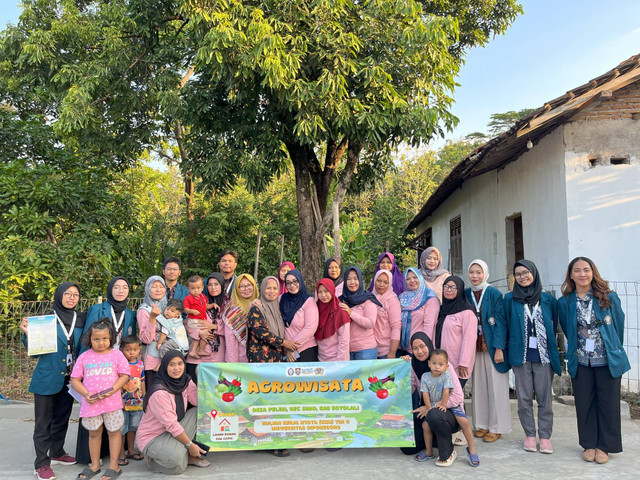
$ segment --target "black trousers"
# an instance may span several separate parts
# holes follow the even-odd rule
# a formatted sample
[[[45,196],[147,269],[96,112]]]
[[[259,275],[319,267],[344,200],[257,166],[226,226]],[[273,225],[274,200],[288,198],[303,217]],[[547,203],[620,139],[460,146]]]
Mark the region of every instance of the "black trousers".
[[[64,444],[73,404],[73,399],[65,385],[60,392],[52,395],[44,395],[34,394],[34,409],[35,421],[33,438],[36,456],[34,464],[35,469],[50,465],[50,457],[56,458],[65,455]]]
[[[297,360],[297,362],[318,362],[318,346],[314,346],[306,349],[300,352],[300,356]]]
[[[450,410],[442,411],[436,408],[431,408],[425,417],[433,434],[434,438],[434,443],[437,443],[439,460],[446,461],[451,455],[454,448],[452,440],[452,434],[459,430],[459,426],[454,415]]]
[[[186,369],[187,373],[191,378],[196,385],[198,381],[196,371],[198,364],[188,363],[186,363]]]
[[[145,381],[146,391],[148,391],[155,381],[156,376],[157,372],[154,370],[146,370],[145,368]]]
[[[579,444],[585,449],[592,449],[596,448],[608,453],[618,453],[622,451],[620,403],[621,377],[613,378],[607,366],[599,367],[586,367],[578,364],[576,375],[572,380],[576,410]]]

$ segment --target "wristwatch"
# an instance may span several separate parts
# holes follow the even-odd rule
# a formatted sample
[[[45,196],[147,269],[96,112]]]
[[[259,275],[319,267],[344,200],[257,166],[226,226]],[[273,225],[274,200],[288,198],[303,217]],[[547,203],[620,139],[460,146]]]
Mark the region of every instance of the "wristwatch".
[[[189,449],[193,442],[191,440],[189,443],[184,445],[187,450]]]

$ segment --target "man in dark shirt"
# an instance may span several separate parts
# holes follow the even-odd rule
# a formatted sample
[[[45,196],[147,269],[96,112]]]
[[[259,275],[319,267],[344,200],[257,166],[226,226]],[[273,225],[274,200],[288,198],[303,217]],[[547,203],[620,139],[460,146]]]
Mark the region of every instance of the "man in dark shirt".
[[[238,261],[238,253],[231,250],[225,250],[220,253],[218,266],[220,273],[224,276],[225,282],[223,288],[226,298],[229,298],[233,290],[236,276],[235,273]]]
[[[186,287],[178,283],[178,280],[181,274],[181,263],[179,259],[175,257],[169,257],[163,261],[163,265],[162,274],[166,284],[167,300],[171,300],[174,299],[182,301],[189,293]]]

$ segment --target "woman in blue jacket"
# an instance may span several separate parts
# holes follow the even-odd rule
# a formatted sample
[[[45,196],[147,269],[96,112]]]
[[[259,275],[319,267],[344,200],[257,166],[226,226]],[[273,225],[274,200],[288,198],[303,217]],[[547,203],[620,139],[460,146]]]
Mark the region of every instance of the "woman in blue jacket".
[[[511,417],[509,399],[509,379],[508,375],[509,365],[506,352],[507,333],[502,294],[488,283],[489,273],[487,263],[480,259],[476,259],[469,265],[468,276],[471,287],[465,290],[468,301],[472,305],[478,321],[478,339],[476,343],[476,357],[472,377],[472,415],[476,437],[487,443],[495,442],[504,434],[511,433]]]
[[[86,315],[75,310],[80,300],[79,286],[71,282],[66,282],[59,285],[54,293],[53,310],[50,314],[55,315],[57,324],[57,352],[39,355],[28,391],[34,394],[34,407],[35,421],[33,438],[36,456],[34,476],[41,480],[56,478],[50,465],[74,465],[76,460],[65,452],[64,445],[74,398],[69,394],[68,387],[72,367],[78,355]],[[28,320],[25,316],[20,323],[23,344],[28,350]]]
[[[533,411],[533,397],[535,393],[538,408],[538,433],[541,453],[552,454],[553,450],[550,440],[553,424],[552,397],[552,383],[553,373],[561,375],[561,364],[556,340],[557,322],[557,300],[549,293],[543,292],[539,274],[533,262],[526,260],[519,260],[514,266],[515,285],[512,292],[507,293],[504,298],[504,303],[508,332],[508,360],[514,372],[518,404],[518,415],[526,436],[523,447],[525,451],[537,452],[536,437],[536,427]]]
[[[624,323],[625,317],[617,294],[611,291],[606,281],[602,279],[593,261],[585,257],[578,257],[570,261],[562,289],[563,296],[559,301],[559,319],[567,340],[567,368],[572,380],[576,408],[579,443],[584,449],[582,456],[585,461],[603,464],[609,460],[608,453],[622,452],[620,405],[621,376],[631,368],[623,347]]]

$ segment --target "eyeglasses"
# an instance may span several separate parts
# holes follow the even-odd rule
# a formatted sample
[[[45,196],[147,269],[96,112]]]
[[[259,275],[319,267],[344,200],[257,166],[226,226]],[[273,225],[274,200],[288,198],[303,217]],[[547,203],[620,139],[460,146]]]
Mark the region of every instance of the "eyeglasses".
[[[253,289],[253,285],[251,284],[247,284],[243,285],[240,285],[238,288],[241,290],[246,290]]]
[[[524,271],[526,272],[516,273],[514,274],[515,278],[521,278],[519,279],[526,278],[532,273],[528,271]]]
[[[444,285],[443,288],[444,291],[455,291],[459,288],[458,287],[454,285],[455,286]]]
[[[71,299],[75,299],[80,298],[80,294],[78,293],[73,293],[65,292],[63,295],[63,297]]]
[[[176,272],[180,270],[179,268],[173,267],[166,267],[164,270],[168,272]]]
[[[300,282],[296,279],[297,280],[286,281],[285,284],[287,286],[292,286],[300,284],[298,283]]]

